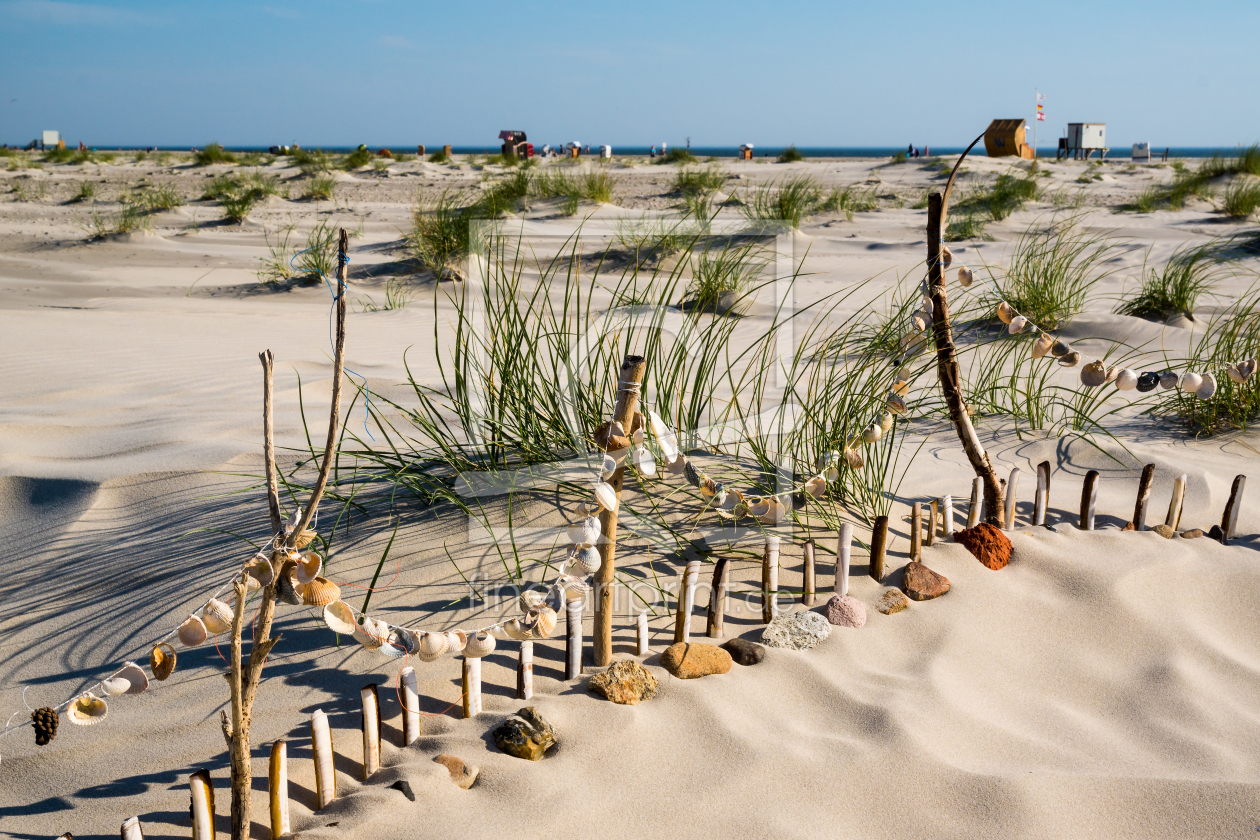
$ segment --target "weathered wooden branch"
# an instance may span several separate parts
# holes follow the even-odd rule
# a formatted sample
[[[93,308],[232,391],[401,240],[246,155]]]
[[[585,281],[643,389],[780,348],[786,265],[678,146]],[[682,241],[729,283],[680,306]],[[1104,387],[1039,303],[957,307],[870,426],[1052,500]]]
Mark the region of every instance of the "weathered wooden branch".
[[[279,534],[283,526],[280,508],[274,450],[273,399],[273,355],[270,349],[258,354],[264,371],[264,442],[265,474],[270,517],[273,535]]]
[[[815,541],[811,538],[804,543],[803,567],[802,604],[808,607],[814,606],[816,602],[816,588]]]
[[[1153,483],[1155,468],[1155,464],[1146,464],[1143,469],[1139,482],[1132,523],[1135,531],[1146,531],[1146,517],[1148,504]]]

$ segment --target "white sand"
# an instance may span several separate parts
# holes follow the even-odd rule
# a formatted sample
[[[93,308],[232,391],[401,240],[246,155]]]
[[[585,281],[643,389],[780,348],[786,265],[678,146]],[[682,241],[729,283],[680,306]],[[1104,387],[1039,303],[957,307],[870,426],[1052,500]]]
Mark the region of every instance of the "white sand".
[[[561,749],[536,765],[500,754],[487,733],[516,707],[514,642],[485,660],[485,714],[475,721],[431,716],[418,746],[400,751],[397,697],[382,688],[385,770],[360,783],[359,687],[393,681],[401,664],[333,639],[308,610],[281,607],[278,644],[255,712],[255,838],[267,837],[265,754],[272,739],[289,738],[293,827],[305,837],[699,836],[984,837],[1221,837],[1252,833],[1260,823],[1257,622],[1258,443],[1254,433],[1195,442],[1145,418],[1120,417],[1129,454],[1109,444],[1119,463],[1082,444],[1019,438],[997,425],[982,432],[1000,471],[1021,466],[1020,519],[1029,521],[1037,461],[1055,464],[1049,519],[1055,530],[1020,528],[1011,567],[991,573],[955,544],[926,548],[925,562],[954,583],[949,595],[890,617],[877,614],[864,551],[855,551],[851,593],[867,604],[869,622],[804,653],[770,650],[764,664],[686,683],[647,661],[663,682],[660,696],[639,707],[618,707],[561,678],[563,638],[536,645],[536,704],[560,731]],[[260,349],[276,352],[278,438],[301,447],[297,373],[315,438],[320,439],[329,385],[328,294],[323,286],[261,292],[252,274],[265,251],[261,225],[311,218],[312,204],[272,199],[242,228],[205,225],[221,214],[207,201],[161,215],[155,235],[85,245],[76,226],[91,208],[53,203],[85,177],[130,181],[147,172],[130,166],[0,174],[51,185],[44,201],[0,203],[0,348],[6,365],[0,416],[0,540],[10,567],[0,592],[0,710],[56,704],[128,658],[147,658],[149,640],[174,626],[243,560],[242,545],[220,531],[266,538],[262,494],[231,495],[260,464]],[[0,833],[14,838],[114,836],[123,818],[139,814],[147,837],[188,837],[187,773],[206,766],[219,789],[220,830],[227,830],[227,759],[216,716],[228,697],[214,645],[180,651],[177,675],[141,696],[111,699],[108,719],[92,729],[63,724],[51,747],[35,748],[29,726],[0,740]],[[393,554],[403,571],[370,610],[399,624],[452,627],[488,623],[482,609],[469,609],[443,540],[464,571],[493,576],[499,560],[466,541],[465,523],[409,508]],[[1202,206],[1141,216],[1092,212],[1084,223],[1093,230],[1118,229],[1133,245],[1067,335],[1095,353],[1119,337],[1184,348],[1190,332],[1110,314],[1116,293],[1132,286],[1147,247],[1157,263],[1179,246],[1238,229]],[[810,249],[798,302],[883,271],[871,292],[889,289],[922,260],[924,211],[888,208],[854,217],[819,216],[803,226]],[[477,179],[481,173],[402,163],[387,177],[360,172],[337,187],[365,223],[353,264],[381,272],[356,282],[352,297],[382,299],[384,279],[401,270],[395,244],[418,184]],[[425,284],[407,309],[351,313],[347,366],[369,377],[373,391],[407,403],[402,354],[428,378],[434,314]],[[1148,522],[1162,521],[1174,475],[1189,475],[1183,528],[1218,522],[1234,474],[1252,481],[1234,546],[1114,531],[1130,516],[1139,465],[1158,465]],[[895,583],[908,550],[905,499],[969,494],[970,471],[951,431],[936,431],[903,481],[885,583]],[[316,707],[330,713],[338,755],[339,801],[316,815],[306,718]],[[389,532],[383,520],[357,521],[330,561],[336,580],[367,585]],[[866,180],[876,161],[732,166],[750,182],[804,169],[839,185]],[[1041,203],[989,227],[997,241],[955,251],[960,260],[1000,262],[1015,236],[1054,207]],[[623,207],[660,210],[672,203],[662,167],[623,170]],[[418,667],[425,712],[438,713],[459,699],[457,659]],[[1092,202],[1115,203],[1168,170],[1117,170],[1086,188]],[[1082,474],[1100,469],[1099,533],[1075,531]],[[459,791],[430,757],[446,750],[484,768],[476,788]],[[931,173],[909,166],[880,168],[881,191],[922,191]],[[786,549],[781,585],[800,591],[800,548]],[[760,638],[756,611],[730,616],[729,634]],[[146,171],[196,193],[203,171]],[[1247,285],[1240,276],[1199,311],[1208,315]],[[1074,186],[1083,165],[1049,166],[1057,183]],[[653,648],[669,643],[672,618],[653,620]],[[632,652],[632,623],[616,626],[618,656]],[[667,568],[660,554],[626,552],[626,562]],[[413,785],[415,805],[385,786],[401,776]],[[830,555],[821,556],[819,590],[831,591]],[[754,581],[756,564],[740,560],[736,580]],[[966,164],[973,172],[1003,167],[984,159]]]

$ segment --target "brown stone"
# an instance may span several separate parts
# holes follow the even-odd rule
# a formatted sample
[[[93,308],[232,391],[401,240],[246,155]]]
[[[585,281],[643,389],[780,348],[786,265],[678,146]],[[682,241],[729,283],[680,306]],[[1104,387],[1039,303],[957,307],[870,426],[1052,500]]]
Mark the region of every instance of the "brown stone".
[[[912,562],[905,566],[903,588],[906,594],[913,600],[920,601],[930,600],[942,596],[950,590],[950,581],[919,562]]]
[[[659,684],[658,680],[638,662],[634,660],[621,660],[614,663],[605,671],[592,678],[588,684],[590,690],[617,704],[634,705],[651,698],[656,694]]]
[[[1172,527],[1166,524],[1161,523],[1151,528],[1152,531],[1167,539],[1171,539],[1176,536],[1176,533]]]
[[[909,605],[909,600],[900,590],[894,589],[889,589],[881,596],[876,605],[878,610],[885,615],[890,615],[908,609]]]
[[[730,671],[733,663],[730,653],[715,645],[696,643],[677,643],[669,647],[662,653],[660,661],[662,666],[674,676],[681,679],[692,679],[714,674],[723,674]]]
[[[1187,530],[1181,533],[1180,536],[1187,539],[1191,539],[1203,537],[1204,533],[1200,528]]]
[[[1135,525],[1131,520],[1122,527],[1121,531],[1135,531],[1136,529]]]
[[[963,544],[985,567],[994,570],[1002,569],[1009,563],[1012,547],[1010,540],[999,528],[988,523],[979,523],[975,527],[958,532],[955,536],[956,542]]]
[[[540,760],[546,752],[559,742],[553,727],[539,714],[536,707],[528,706],[518,710],[515,717],[509,717],[492,732],[496,745],[504,752],[519,758],[534,761]]]
[[[452,780],[458,786],[466,790],[474,784],[479,775],[480,769],[477,765],[468,765],[461,759],[453,755],[444,753],[434,757],[433,761],[446,767]]]

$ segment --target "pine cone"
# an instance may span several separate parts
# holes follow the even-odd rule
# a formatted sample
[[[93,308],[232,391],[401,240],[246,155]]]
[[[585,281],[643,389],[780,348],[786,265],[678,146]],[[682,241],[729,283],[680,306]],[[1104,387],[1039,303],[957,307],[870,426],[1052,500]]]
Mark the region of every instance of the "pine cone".
[[[36,737],[36,745],[43,746],[51,742],[56,735],[59,722],[58,712],[49,707],[43,707],[33,712],[31,716]]]

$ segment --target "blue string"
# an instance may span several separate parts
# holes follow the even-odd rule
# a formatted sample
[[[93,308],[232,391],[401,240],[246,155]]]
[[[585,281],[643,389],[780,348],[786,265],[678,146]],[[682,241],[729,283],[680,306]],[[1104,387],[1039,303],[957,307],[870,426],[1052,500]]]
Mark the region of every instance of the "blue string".
[[[374,443],[375,439],[368,426],[368,420],[370,416],[370,390],[367,377],[348,368],[342,367],[346,373],[359,378],[363,380],[363,387],[365,394],[365,415],[364,426],[365,432]],[[335,344],[333,340],[333,315],[336,304],[345,291],[339,294],[335,291],[329,278],[320,270],[319,275],[324,280],[332,298],[332,305],[329,312],[329,332],[330,346],[333,350],[335,355]],[[291,266],[296,274],[297,270],[295,263],[297,257],[320,246],[315,246],[294,254],[290,261]],[[338,251],[338,258],[340,266],[348,266],[350,261],[347,253]],[[348,290],[348,281],[345,288]]]

